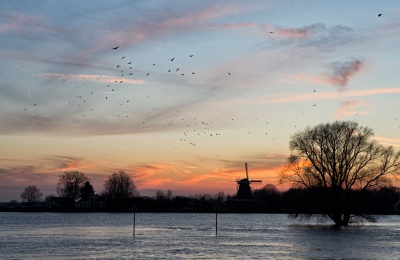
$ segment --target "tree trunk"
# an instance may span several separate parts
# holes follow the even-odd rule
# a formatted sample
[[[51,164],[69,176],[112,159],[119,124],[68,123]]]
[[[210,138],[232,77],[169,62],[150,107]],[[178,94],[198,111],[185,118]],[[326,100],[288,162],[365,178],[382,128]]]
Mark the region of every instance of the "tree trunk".
[[[335,214],[331,216],[331,219],[334,221],[335,225],[334,224],[335,228],[342,228],[340,227],[344,226],[344,222],[342,218],[341,214]]]

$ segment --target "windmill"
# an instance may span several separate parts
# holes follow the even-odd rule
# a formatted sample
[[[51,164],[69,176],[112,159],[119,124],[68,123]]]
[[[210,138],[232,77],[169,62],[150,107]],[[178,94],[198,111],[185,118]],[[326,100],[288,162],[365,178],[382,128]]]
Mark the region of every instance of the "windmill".
[[[237,190],[237,199],[252,199],[252,196],[250,184],[253,183],[260,183],[263,181],[261,180],[249,180],[248,174],[248,170],[247,163],[245,163],[246,174],[246,178],[245,179],[237,180],[236,181],[238,185]]]

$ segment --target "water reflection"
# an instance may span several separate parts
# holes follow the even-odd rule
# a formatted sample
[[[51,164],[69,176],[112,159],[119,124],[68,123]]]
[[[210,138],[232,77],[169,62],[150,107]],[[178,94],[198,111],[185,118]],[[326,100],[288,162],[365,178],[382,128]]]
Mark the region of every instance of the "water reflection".
[[[136,236],[132,237],[132,214],[83,213],[79,214],[45,213],[32,214],[26,213],[0,213],[0,259],[14,258],[19,259],[133,259],[148,259],[161,258],[165,259],[216,258],[251,259],[396,259],[400,252],[400,224],[398,216],[383,216],[380,223],[347,227],[338,230],[329,225],[314,223],[301,224],[293,221],[284,215],[242,214],[218,214],[218,236],[215,236],[215,214],[156,214],[136,213]]]

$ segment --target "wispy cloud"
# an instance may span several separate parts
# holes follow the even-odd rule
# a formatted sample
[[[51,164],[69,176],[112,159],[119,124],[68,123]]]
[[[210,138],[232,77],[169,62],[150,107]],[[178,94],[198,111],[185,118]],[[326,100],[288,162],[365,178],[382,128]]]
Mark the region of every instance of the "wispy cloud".
[[[279,26],[269,25],[271,24],[263,25],[259,25],[261,35],[269,38],[275,41],[277,45],[289,45],[294,44],[299,47],[315,48],[322,49],[334,49],[345,44],[353,42],[363,37],[360,31],[353,28],[340,25],[331,26],[327,26],[323,23],[317,23],[299,28],[294,27],[290,28],[286,28]]]
[[[43,73],[41,74],[37,74],[37,76],[42,77],[51,78],[60,80],[71,81],[95,82],[102,83],[112,83],[124,81],[121,83],[130,84],[145,84],[145,81],[141,80],[135,80],[127,78],[109,76],[105,75],[99,75],[77,74],[67,74],[47,73]]]
[[[382,144],[393,146],[400,147],[400,139],[390,138],[375,136],[373,137],[372,138]]]
[[[350,116],[367,114],[370,112],[367,110],[373,109],[374,107],[372,103],[365,101],[355,99],[357,100],[349,100],[341,101],[341,105],[336,112],[335,118],[341,118],[346,116]],[[362,108],[364,109],[359,109]]]
[[[258,98],[258,102],[263,103],[285,103],[300,102],[314,100],[321,100],[334,99],[348,97],[356,97],[363,96],[378,95],[394,93],[400,93],[400,87],[395,88],[390,88],[374,89],[354,91],[342,92],[339,93],[335,92],[316,93],[304,94],[290,94],[282,96],[283,95],[273,96],[266,96]],[[252,103],[256,100],[252,99]]]
[[[3,16],[7,18],[8,22],[0,26],[0,32],[17,32],[42,33],[48,31],[52,31],[60,33],[66,32],[66,28],[59,28],[51,24],[50,22],[39,16],[33,16],[25,13],[19,12],[14,12]]]

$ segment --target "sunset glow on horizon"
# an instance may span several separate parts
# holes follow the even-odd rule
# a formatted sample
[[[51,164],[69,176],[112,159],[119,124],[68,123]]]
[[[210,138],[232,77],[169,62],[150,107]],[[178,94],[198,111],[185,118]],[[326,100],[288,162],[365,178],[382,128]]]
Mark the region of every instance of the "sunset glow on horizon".
[[[35,185],[46,195],[55,194],[60,173],[71,170],[84,172],[90,179],[96,193],[101,194],[106,176],[122,170],[132,177],[141,195],[154,196],[157,190],[172,190],[173,195],[215,194],[222,190],[226,194],[236,194],[236,180],[246,176],[244,162],[248,162],[250,179],[261,179],[263,184],[251,187],[256,189],[270,183],[285,191],[290,185],[279,185],[279,175],[290,153],[289,142],[291,136],[307,127],[338,120],[355,120],[361,125],[373,128],[376,142],[400,149],[400,82],[398,74],[400,43],[400,4],[396,1],[375,2],[353,1],[326,2],[312,1],[258,1],[251,4],[241,1],[174,1],[109,1],[85,2],[80,1],[52,2],[11,1],[3,3],[0,12],[0,74],[0,143],[0,201],[20,200],[20,194],[27,185]],[[393,185],[400,186],[400,181],[394,181]]]

